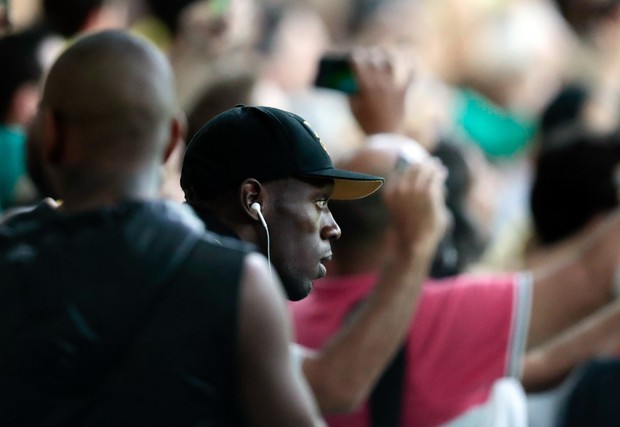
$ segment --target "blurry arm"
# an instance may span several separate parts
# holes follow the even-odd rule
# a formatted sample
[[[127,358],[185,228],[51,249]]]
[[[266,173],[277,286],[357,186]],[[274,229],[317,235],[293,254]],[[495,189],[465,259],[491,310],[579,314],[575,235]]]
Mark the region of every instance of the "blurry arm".
[[[447,220],[443,196],[445,170],[434,160],[429,160],[423,164],[411,167],[389,179],[384,190],[384,198],[390,212],[394,230],[391,254],[385,263],[377,284],[372,292],[350,321],[321,349],[303,360],[303,370],[323,413],[350,411],[366,399],[379,377],[398,350],[410,326],[422,285],[427,277],[437,244],[445,229]]]
[[[241,406],[250,425],[261,426],[315,426],[324,425],[309,389],[299,370],[293,368],[289,352],[291,341],[291,330],[284,296],[278,284],[270,279],[267,264],[261,256],[254,254],[247,257],[242,278],[239,317],[238,364]]]
[[[595,73],[590,82],[587,98],[583,107],[583,113],[586,124],[599,132],[613,132],[617,127],[618,118],[620,114],[620,82],[618,78],[620,71],[620,5],[610,2],[611,9],[605,14],[606,16],[595,24],[590,39],[593,54],[590,58],[595,65],[592,69]]]
[[[603,217],[596,219],[576,235],[538,256],[537,267],[532,270],[534,279],[532,310],[528,338],[528,349],[542,344],[611,301],[613,297],[612,286],[620,259],[620,211],[616,210]]]
[[[617,300],[602,308],[579,323],[546,343],[527,352],[524,361],[522,383],[527,391],[537,391],[552,387],[561,381],[574,367],[596,355],[601,355],[617,349],[620,345],[620,301]]]

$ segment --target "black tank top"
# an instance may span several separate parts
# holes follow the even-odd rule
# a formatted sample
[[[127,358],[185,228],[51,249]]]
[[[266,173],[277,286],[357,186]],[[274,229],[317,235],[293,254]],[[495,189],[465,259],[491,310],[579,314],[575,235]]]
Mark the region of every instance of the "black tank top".
[[[199,221],[188,208],[168,203],[146,203],[128,202],[114,208],[72,215],[41,208],[15,218],[0,229],[0,426],[231,426],[244,424],[237,406],[235,368],[239,283],[243,260],[249,248],[204,234]]]

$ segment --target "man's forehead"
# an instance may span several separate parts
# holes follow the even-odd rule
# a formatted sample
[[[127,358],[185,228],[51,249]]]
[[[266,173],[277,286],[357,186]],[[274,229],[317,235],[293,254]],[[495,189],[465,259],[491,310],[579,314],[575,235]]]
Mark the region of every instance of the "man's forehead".
[[[271,188],[270,191],[274,191],[280,193],[288,192],[295,193],[317,191],[327,191],[331,193],[334,186],[334,180],[329,178],[305,177],[299,176],[301,177],[289,177],[272,181],[262,182],[263,185]]]
[[[328,178],[306,177],[296,177],[292,179],[300,182],[300,184],[309,188],[332,192],[334,185],[334,180]]]

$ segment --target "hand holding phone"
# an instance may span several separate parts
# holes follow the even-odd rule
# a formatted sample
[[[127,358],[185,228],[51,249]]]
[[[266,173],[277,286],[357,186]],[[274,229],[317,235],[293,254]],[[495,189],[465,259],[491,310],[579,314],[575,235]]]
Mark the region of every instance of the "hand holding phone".
[[[336,90],[348,94],[353,94],[358,92],[359,88],[351,62],[350,55],[337,55],[333,54],[322,57],[319,63],[317,75],[315,81],[315,86],[325,88]]]
[[[404,154],[399,154],[394,169],[395,172],[399,173],[406,169],[411,163],[402,155]]]
[[[363,131],[368,135],[379,133],[400,133],[404,125],[405,101],[406,93],[414,71],[407,66],[402,57],[394,52],[376,48],[363,48],[344,54],[329,54],[322,57],[319,64],[314,86],[337,90],[348,95],[352,112]]]

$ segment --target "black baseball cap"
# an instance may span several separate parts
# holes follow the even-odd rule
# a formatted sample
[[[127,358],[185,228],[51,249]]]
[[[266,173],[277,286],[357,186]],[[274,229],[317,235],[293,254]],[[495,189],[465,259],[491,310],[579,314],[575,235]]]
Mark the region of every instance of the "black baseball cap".
[[[270,107],[238,105],[218,115],[206,123],[192,138],[185,153],[181,177],[181,186],[186,193],[190,191],[198,196],[208,198],[236,188],[246,179],[253,178],[263,182],[291,177],[323,178],[333,180],[334,184],[332,200],[344,200],[361,198],[373,193],[383,184],[383,178],[335,168],[328,153],[319,137],[305,120],[296,114]]]

